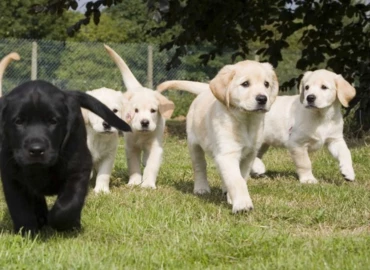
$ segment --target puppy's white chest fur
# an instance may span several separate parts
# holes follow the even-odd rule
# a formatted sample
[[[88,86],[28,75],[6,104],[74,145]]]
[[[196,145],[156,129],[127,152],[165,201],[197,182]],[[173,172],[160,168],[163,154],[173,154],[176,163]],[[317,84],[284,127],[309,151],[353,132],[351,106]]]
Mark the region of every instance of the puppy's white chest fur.
[[[113,155],[115,155],[118,142],[118,134],[116,133],[98,133],[94,131],[91,127],[87,127],[87,134],[88,132],[87,141],[88,147],[91,153],[93,159],[93,163],[95,164],[104,159],[108,156]]]

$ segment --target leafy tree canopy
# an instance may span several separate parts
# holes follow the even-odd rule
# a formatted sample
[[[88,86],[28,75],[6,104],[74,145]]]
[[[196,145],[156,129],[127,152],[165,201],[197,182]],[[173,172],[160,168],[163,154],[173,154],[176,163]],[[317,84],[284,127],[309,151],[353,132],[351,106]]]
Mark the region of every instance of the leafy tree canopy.
[[[161,42],[163,49],[176,48],[176,53],[169,66],[177,65],[179,57],[187,53],[187,45],[197,45],[206,42],[213,44],[213,49],[200,56],[204,64],[227,50],[232,50],[234,59],[238,56],[244,57],[249,54],[253,44],[257,42],[261,45],[257,54],[277,67],[283,59],[284,51],[294,44],[290,43],[293,36],[299,37],[301,51],[300,58],[296,60],[295,67],[303,71],[324,67],[343,75],[347,80],[356,85],[357,91],[357,96],[351,104],[351,108],[357,105],[357,113],[361,114],[360,125],[366,129],[370,127],[370,1],[330,0],[231,0],[227,1],[219,0],[205,0],[201,1],[193,0],[146,0],[148,17],[162,23],[151,27],[147,31],[152,37],[168,33],[169,29],[178,29],[171,33],[171,37]],[[108,7],[122,3],[129,7],[129,1],[115,0],[99,0],[87,4],[86,16],[69,29],[70,35],[78,30],[82,24],[86,24],[92,19],[95,24],[99,23],[102,5]],[[37,12],[46,11],[53,13],[61,13],[64,9],[77,9],[77,0],[49,0],[45,5],[34,6],[33,10]],[[282,84],[283,89],[294,87],[299,80],[295,78]]]

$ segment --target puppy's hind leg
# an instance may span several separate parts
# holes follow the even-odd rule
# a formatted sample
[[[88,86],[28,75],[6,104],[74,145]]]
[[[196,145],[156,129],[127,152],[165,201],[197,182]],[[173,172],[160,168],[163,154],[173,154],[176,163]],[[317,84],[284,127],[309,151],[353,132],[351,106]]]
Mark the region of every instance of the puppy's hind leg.
[[[254,177],[258,177],[263,176],[266,172],[266,168],[262,160],[263,155],[266,153],[269,147],[269,145],[265,144],[263,144],[259,150],[257,156],[253,162],[252,166],[251,173]]]
[[[207,165],[205,157],[205,154],[203,150],[200,145],[194,144],[190,144],[189,142],[188,146],[192,162],[192,166],[194,175],[194,193],[197,194],[204,194],[209,193],[211,192],[209,184],[207,178],[207,174],[206,169]]]
[[[352,165],[352,161],[351,154],[344,139],[343,138],[338,140],[332,141],[328,143],[328,148],[333,157],[337,159],[339,161],[340,169],[341,172],[346,181],[354,181],[355,179],[355,173]]]

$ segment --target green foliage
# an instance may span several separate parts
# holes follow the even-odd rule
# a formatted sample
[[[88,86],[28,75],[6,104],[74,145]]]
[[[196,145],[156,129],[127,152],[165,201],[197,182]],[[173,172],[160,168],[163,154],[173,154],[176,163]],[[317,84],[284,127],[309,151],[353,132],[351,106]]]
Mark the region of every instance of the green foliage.
[[[73,14],[68,12],[57,17],[50,14],[38,15],[29,14],[29,10],[32,5],[36,3],[40,3],[40,1],[34,0],[2,0],[0,3],[1,16],[0,14],[0,38],[42,39],[66,40],[67,36],[66,29],[73,21]],[[45,3],[47,1],[41,1]]]

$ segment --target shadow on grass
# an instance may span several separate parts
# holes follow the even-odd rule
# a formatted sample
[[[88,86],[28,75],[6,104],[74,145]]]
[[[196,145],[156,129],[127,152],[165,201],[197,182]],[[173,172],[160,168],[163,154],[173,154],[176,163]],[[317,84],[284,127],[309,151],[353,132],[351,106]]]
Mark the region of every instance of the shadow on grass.
[[[223,194],[222,189],[217,187],[211,187],[211,193],[207,194],[198,195],[193,193],[193,186],[194,186],[193,182],[183,181],[178,182],[174,183],[174,187],[181,192],[187,194],[192,194],[192,195],[201,199],[207,202],[219,205],[225,204],[226,200],[226,194]]]
[[[44,226],[40,231],[40,232],[34,235],[25,235],[24,238],[30,238],[28,239],[44,242],[48,241],[51,238],[55,237],[67,239],[71,238],[75,238],[82,234],[84,232],[84,228],[71,230],[70,231],[60,232],[57,231],[48,226]],[[19,235],[13,231],[13,223],[11,219],[10,213],[6,210],[3,215],[2,219],[0,223],[0,231],[2,234],[17,235]]]
[[[182,140],[186,139],[186,121],[174,120],[169,120],[167,121],[166,122],[166,131],[164,132],[168,133],[166,134],[172,137],[176,137],[178,139]]]
[[[282,178],[287,179],[293,183],[299,183],[299,181],[298,177],[296,173],[291,171],[268,171],[264,174],[259,176],[250,176],[254,179],[258,181],[260,179],[266,180],[270,180],[272,181],[278,178]],[[346,181],[343,177],[336,177],[338,176],[333,177],[333,175],[326,175],[324,176],[315,176],[317,179],[319,183],[323,183],[332,184],[337,186],[341,186],[345,184],[349,184],[354,183],[350,181]]]
[[[257,176],[255,175],[251,175],[251,178],[256,179],[269,179],[273,180],[277,178],[293,178],[298,179],[296,173],[291,171],[274,171],[268,170],[265,174]]]

